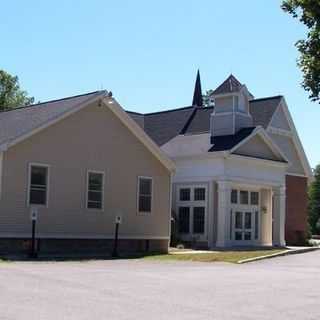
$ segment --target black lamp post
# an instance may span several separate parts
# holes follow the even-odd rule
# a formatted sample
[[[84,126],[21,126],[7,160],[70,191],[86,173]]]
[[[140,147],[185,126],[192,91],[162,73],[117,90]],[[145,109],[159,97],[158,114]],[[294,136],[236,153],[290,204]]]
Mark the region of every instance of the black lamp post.
[[[36,231],[36,224],[37,220],[38,212],[37,208],[31,208],[31,212],[32,230],[32,237],[30,257],[33,258],[37,258],[36,241],[35,235]]]
[[[122,219],[120,215],[117,215],[115,221],[115,233],[114,244],[113,248],[112,257],[118,257],[118,240],[119,228],[120,223],[121,225]]]

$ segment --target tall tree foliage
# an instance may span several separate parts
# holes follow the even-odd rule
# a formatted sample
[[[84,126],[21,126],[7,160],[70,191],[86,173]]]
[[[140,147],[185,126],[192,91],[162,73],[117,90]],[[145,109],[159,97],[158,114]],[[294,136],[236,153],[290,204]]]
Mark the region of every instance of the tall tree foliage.
[[[309,190],[309,222],[312,234],[320,234],[320,165],[318,165],[315,170],[314,173],[315,181],[310,185]]]
[[[281,7],[286,12],[287,12],[304,24],[308,29],[306,40],[300,40],[295,43],[300,53],[300,57],[298,60],[298,65],[303,73],[303,80],[302,85],[305,90],[309,92],[309,98],[313,101],[317,101],[320,103],[320,0],[284,0]]]
[[[205,94],[202,96],[203,102],[203,106],[206,107],[210,107],[214,106],[214,102],[212,98],[213,90],[207,90]]]
[[[13,76],[3,70],[0,70],[0,111],[15,108],[32,104],[34,102],[34,98],[28,96],[27,92],[21,89],[19,84],[19,80],[17,76]]]

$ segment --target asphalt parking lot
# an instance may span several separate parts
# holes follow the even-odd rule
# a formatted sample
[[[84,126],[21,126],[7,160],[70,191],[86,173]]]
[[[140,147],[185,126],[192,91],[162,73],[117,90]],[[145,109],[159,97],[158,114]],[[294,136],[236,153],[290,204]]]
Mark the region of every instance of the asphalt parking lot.
[[[218,263],[172,262],[160,262],[141,260],[93,261],[85,262],[26,262],[0,263],[0,320],[24,320],[47,319],[51,320],[88,319],[92,320],[97,319],[171,319],[219,319],[291,319],[320,319],[320,251],[277,258],[241,265]]]

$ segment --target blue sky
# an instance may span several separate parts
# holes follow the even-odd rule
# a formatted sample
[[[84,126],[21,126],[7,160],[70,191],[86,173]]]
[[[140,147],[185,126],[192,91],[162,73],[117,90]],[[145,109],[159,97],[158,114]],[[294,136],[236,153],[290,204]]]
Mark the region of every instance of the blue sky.
[[[320,162],[320,150],[317,129],[320,117],[320,105],[309,101],[307,93],[300,87],[301,74],[296,65],[298,54],[294,45],[295,41],[305,36],[306,30],[300,23],[281,11],[280,6],[281,1],[271,0],[215,1],[209,0],[115,1],[102,0],[80,1],[10,1],[1,3],[0,36],[1,41],[0,68],[19,76],[21,85],[38,100],[43,101],[82,93],[104,88],[112,91],[119,102],[127,109],[143,112],[148,112],[190,105],[197,68],[200,68],[203,89],[213,89],[232,72],[257,97],[262,97],[281,94],[285,96],[312,167]]]

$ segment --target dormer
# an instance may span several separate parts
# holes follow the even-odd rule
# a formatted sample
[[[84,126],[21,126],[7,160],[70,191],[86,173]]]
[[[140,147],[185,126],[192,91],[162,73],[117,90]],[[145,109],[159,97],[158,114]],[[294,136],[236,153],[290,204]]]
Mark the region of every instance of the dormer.
[[[214,101],[214,111],[211,116],[211,132],[212,136],[233,135],[242,128],[248,127],[252,127],[252,118],[249,111],[249,100],[253,99],[253,97],[246,87],[246,86],[242,84],[231,74],[226,80],[213,91],[211,97]]]

